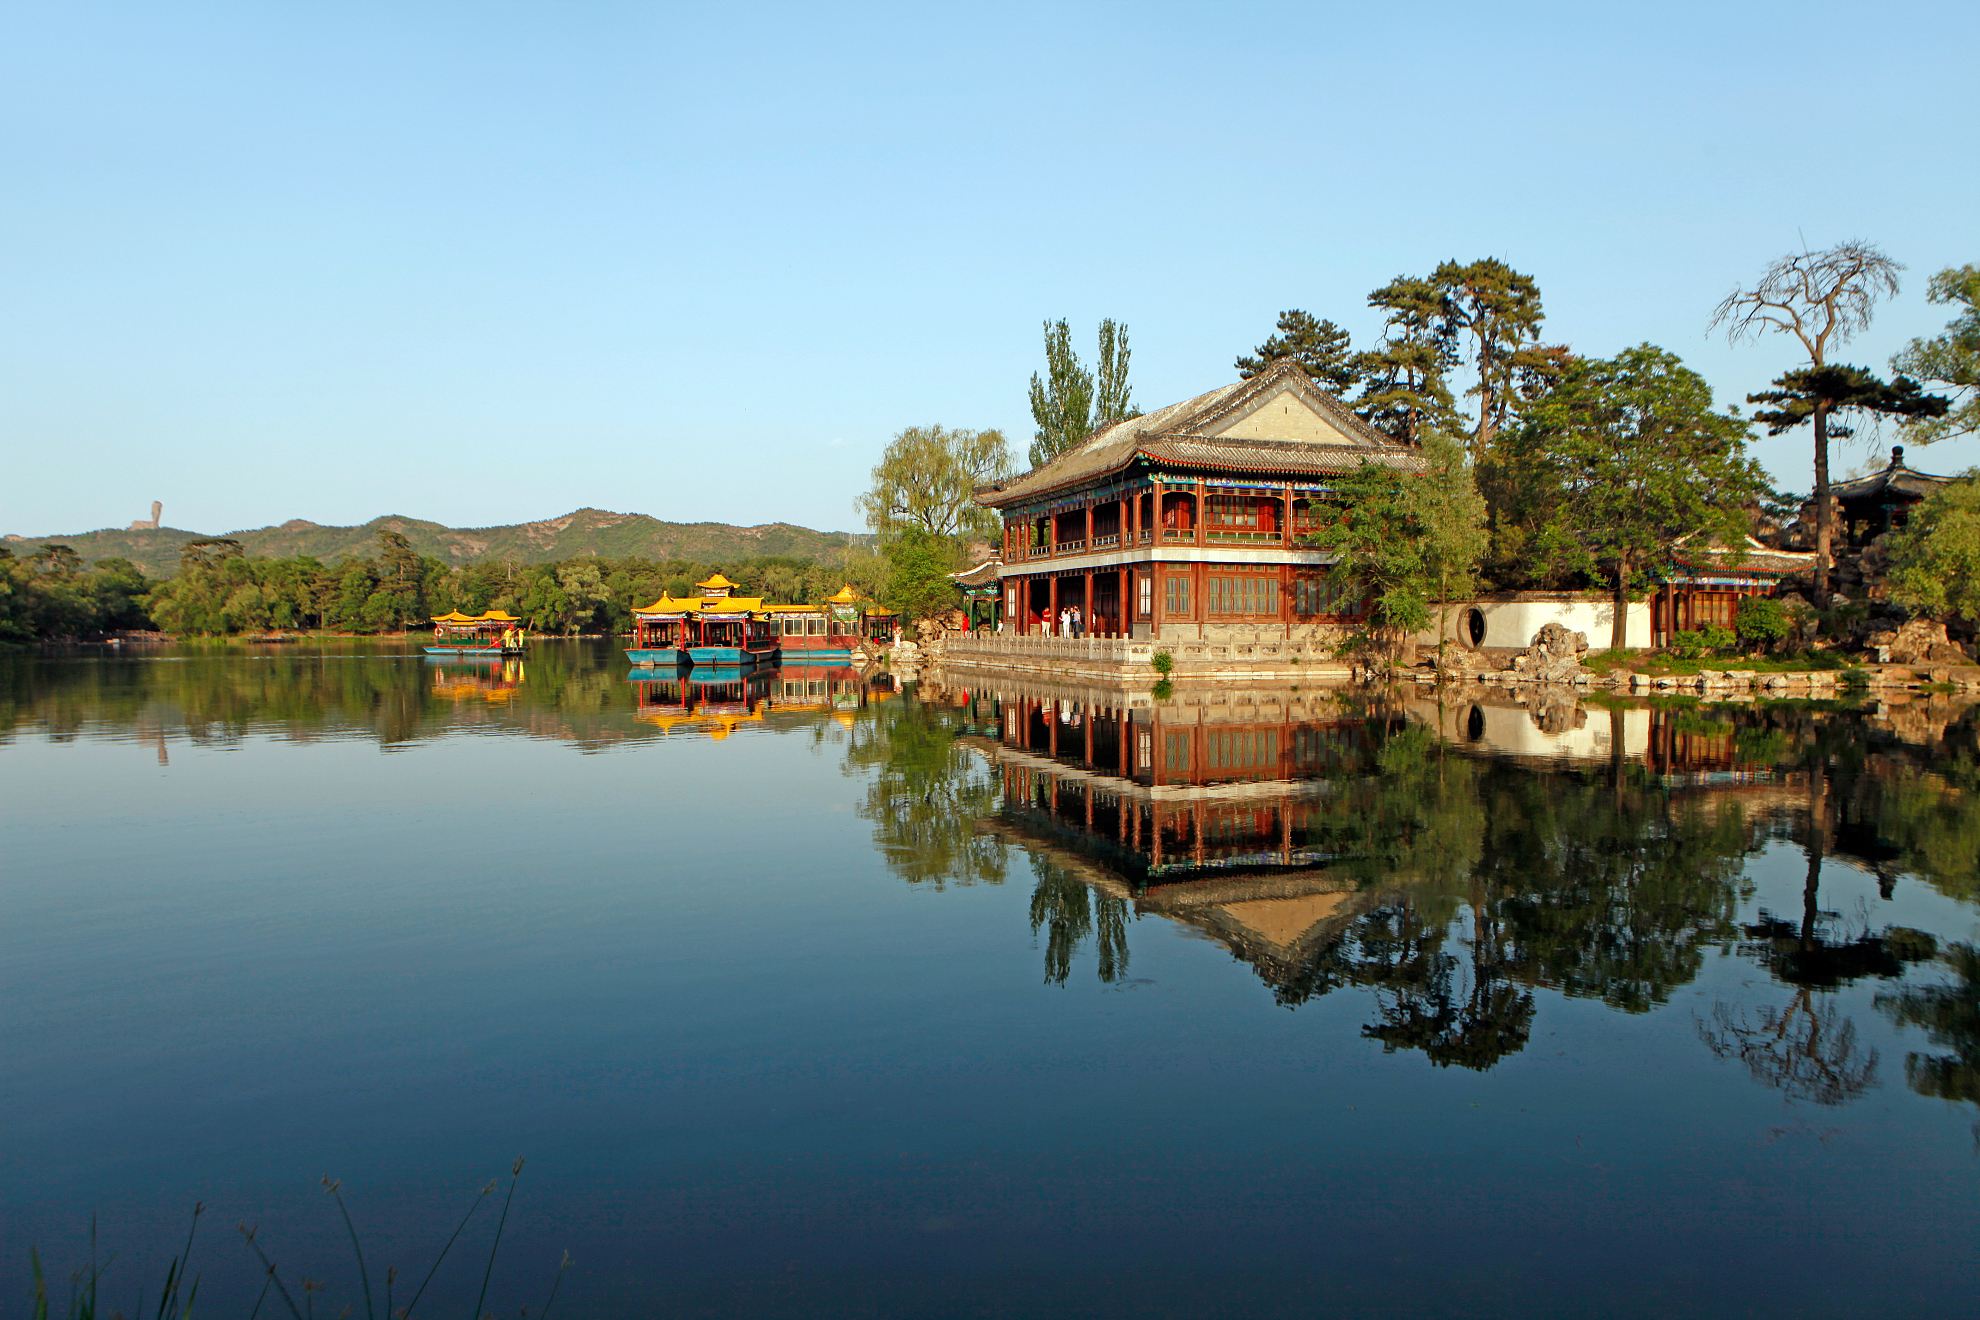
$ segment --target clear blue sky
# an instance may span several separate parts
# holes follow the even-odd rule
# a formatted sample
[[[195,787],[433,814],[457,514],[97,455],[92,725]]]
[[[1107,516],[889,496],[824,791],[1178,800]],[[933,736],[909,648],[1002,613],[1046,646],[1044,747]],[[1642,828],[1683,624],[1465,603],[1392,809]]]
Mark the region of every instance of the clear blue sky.
[[[1679,352],[1735,400],[1793,362],[1786,342],[1731,349],[1704,331],[1714,301],[1787,248],[1865,237],[1908,265],[1905,290],[1847,357],[1872,365],[1948,318],[1922,296],[1931,270],[1980,258],[1980,171],[1971,146],[1980,6],[1946,3],[1483,6],[726,6],[341,3],[329,4],[14,4],[0,24],[0,532],[63,532],[124,523],[163,498],[169,524],[214,532],[302,517],[344,524],[392,511],[466,525],[510,522],[592,505],[672,517],[850,527],[867,470],[892,432],[916,422],[1002,427],[1022,452],[1042,318],[1068,316],[1085,344],[1101,315],[1131,326],[1136,401],[1152,408],[1225,381],[1283,307],[1302,306],[1368,337],[1367,290],[1448,257],[1499,255],[1540,280],[1550,338],[1599,355],[1647,339]],[[1806,436],[1759,445],[1780,483],[1807,488]],[[1912,455],[1933,470],[1980,462],[1970,441]]]

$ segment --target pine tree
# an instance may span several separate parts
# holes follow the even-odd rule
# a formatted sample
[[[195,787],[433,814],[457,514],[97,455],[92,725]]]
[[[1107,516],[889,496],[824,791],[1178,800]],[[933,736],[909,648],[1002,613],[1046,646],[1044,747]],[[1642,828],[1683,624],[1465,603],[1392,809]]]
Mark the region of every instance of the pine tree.
[[[1357,357],[1351,350],[1350,333],[1330,320],[1316,318],[1304,310],[1290,309],[1279,313],[1275,333],[1256,349],[1256,355],[1236,358],[1235,365],[1243,379],[1250,379],[1278,360],[1292,359],[1324,390],[1345,398],[1362,374]]]
[[[1869,244],[1853,240],[1822,251],[1791,253],[1773,262],[1751,289],[1735,289],[1715,309],[1709,325],[1726,326],[1729,340],[1735,342],[1764,333],[1792,334],[1807,354],[1809,368],[1819,371],[1828,366],[1828,351],[1869,326],[1877,299],[1897,294],[1902,266]],[[1817,400],[1809,413],[1814,439],[1814,498],[1817,506],[1815,604],[1827,607],[1833,530],[1829,494],[1829,406]]]
[[[1478,408],[1471,444],[1473,461],[1481,460],[1508,419],[1517,396],[1515,386],[1521,364],[1520,349],[1537,341],[1543,315],[1538,282],[1496,258],[1483,258],[1468,263],[1442,262],[1433,273],[1430,281],[1444,294],[1446,334],[1452,342],[1468,337],[1478,381],[1468,393],[1477,396]]]
[[[1364,383],[1355,409],[1370,424],[1399,441],[1416,444],[1428,430],[1455,431],[1460,423],[1446,376],[1455,359],[1445,294],[1428,279],[1400,276],[1368,295],[1368,304],[1387,313],[1379,346],[1358,356],[1356,368]]]

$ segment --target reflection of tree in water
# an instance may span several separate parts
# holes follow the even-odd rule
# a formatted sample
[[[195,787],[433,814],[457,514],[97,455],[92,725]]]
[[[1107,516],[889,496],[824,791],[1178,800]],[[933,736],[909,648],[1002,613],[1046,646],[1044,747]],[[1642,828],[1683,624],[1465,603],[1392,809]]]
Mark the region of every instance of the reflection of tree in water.
[[[0,657],[0,736],[23,724],[39,724],[57,739],[95,728],[115,728],[202,745],[231,745],[253,734],[272,733],[300,741],[360,734],[390,747],[476,728],[565,741],[589,749],[666,736],[660,729],[630,718],[634,706],[623,657],[613,644],[582,641],[535,641],[513,674],[484,662],[433,664],[401,645],[354,639],[255,649],[236,643],[196,643],[175,647],[157,657],[39,664]],[[498,703],[441,694],[457,680],[463,693],[478,683],[510,688]]]
[[[906,881],[939,889],[949,884],[1002,883],[1008,858],[1004,842],[976,827],[996,809],[1000,788],[989,768],[957,742],[958,720],[953,713],[909,697],[886,705],[863,735],[848,746],[845,763],[847,773],[874,772],[857,812],[874,825],[874,840],[889,868]]]
[[[1068,981],[1076,951],[1089,936],[1094,937],[1099,980],[1110,984],[1125,976],[1129,961],[1127,938],[1128,905],[1126,900],[1095,891],[1065,868],[1041,856],[1033,859],[1036,881],[1029,908],[1031,928],[1034,938],[1045,931],[1045,981],[1062,985]]]
[[[1364,1036],[1383,1042],[1385,1050],[1418,1049],[1434,1064],[1484,1070],[1526,1046],[1536,1005],[1531,992],[1506,981],[1502,965],[1476,957],[1476,946],[1468,972],[1459,959],[1441,950],[1419,955],[1405,965],[1413,975],[1375,988],[1380,1022],[1362,1027]]]
[[[1368,724],[1361,759],[1326,774],[1325,791],[1299,797],[1297,845],[1328,860],[1323,879],[1352,895],[1293,940],[1251,938],[1231,916],[1200,919],[1290,1007],[1349,986],[1369,995],[1365,1035],[1391,1050],[1418,1050],[1436,1065],[1486,1069],[1528,1043],[1541,988],[1596,999],[1627,1013],[1650,1012],[1699,976],[1709,951],[1734,947],[1792,990],[1778,1006],[1739,999],[1698,1024],[1710,1048],[1793,1096],[1840,1104],[1874,1084],[1878,1058],[1825,990],[1867,977],[1895,978],[1935,951],[1931,936],[1901,928],[1841,930],[1814,887],[1831,846],[1856,859],[1888,858],[1892,872],[1932,864],[1931,883],[1955,897],[1975,886],[1972,856],[1957,857],[1969,830],[1980,830],[1980,780],[1971,755],[1889,748],[1860,718],[1840,711],[1746,711],[1712,725],[1741,768],[1771,772],[1709,784],[1635,764],[1545,769],[1458,753],[1422,725]],[[1039,848],[1029,915],[1050,982],[1065,983],[1090,939],[1103,981],[1125,974],[1127,906]],[[1906,1071],[1925,1094],[1968,1095],[1974,1078],[1971,980],[1964,989],[1879,1000],[1906,1021],[1942,1023],[1943,1052],[1916,1056]],[[1765,913],[1742,924],[1738,907],[1753,893],[1746,862],[1768,839],[1786,836],[1811,850],[1811,871],[1798,919]],[[943,743],[942,730],[903,725],[884,761],[942,764],[917,738]],[[1806,811],[1781,803],[1781,787],[1806,775],[1813,789]],[[958,813],[972,818],[993,799],[987,783]],[[1862,835],[1882,828],[1882,854],[1865,853]],[[1187,922],[1190,904],[1159,903]],[[1831,841],[1851,821],[1858,836]]]
[[[1600,999],[1627,1012],[1647,1012],[1697,976],[1708,950],[1737,936],[1733,919],[1757,832],[1739,811],[1681,801],[1664,785],[1630,768],[1599,774],[1531,770],[1452,754],[1418,727],[1400,731],[1382,747],[1374,777],[1342,786],[1328,801],[1341,820],[1329,828],[1354,854],[1335,869],[1385,893],[1304,966],[1273,982],[1280,1001],[1292,1005],[1347,985],[1373,992],[1377,1018],[1364,1032],[1390,1049],[1419,1049],[1435,1063],[1484,1069],[1525,1046],[1534,1020],[1537,988]]]
[[[1735,1009],[1722,1002],[1714,1005],[1711,1024],[1700,1023],[1700,1035],[1716,1057],[1741,1060],[1755,1080],[1780,1090],[1789,1097],[1834,1106],[1859,1097],[1873,1082],[1878,1061],[1877,1050],[1859,1050],[1854,1022],[1840,1016],[1832,1002],[1816,1000],[1814,990],[1803,986],[1783,1008]]]
[[[1836,1106],[1858,1098],[1874,1083],[1878,1051],[1859,1047],[1855,1023],[1842,1015],[1828,992],[1866,977],[1893,978],[1903,975],[1905,964],[1931,957],[1937,951],[1931,935],[1894,926],[1877,935],[1865,930],[1852,934],[1836,930],[1836,915],[1820,908],[1819,889],[1830,827],[1827,775],[1818,767],[1811,775],[1805,845],[1806,865],[1799,922],[1789,922],[1763,910],[1745,929],[1739,953],[1754,959],[1795,992],[1784,1006],[1737,1010],[1722,1002],[1714,1006],[1710,1023],[1699,1022],[1700,1036],[1717,1057],[1740,1060],[1756,1080],[1781,1090],[1788,1098]]]
[[[1949,983],[1906,987],[1876,996],[1876,1006],[1900,1025],[1921,1029],[1931,1044],[1946,1053],[1907,1053],[1905,1068],[1907,1082],[1918,1094],[1945,1100],[1980,1105],[1980,947],[1963,943],[1952,945],[1943,959],[1955,978]],[[1980,1124],[1975,1127],[1976,1141],[1980,1141]]]

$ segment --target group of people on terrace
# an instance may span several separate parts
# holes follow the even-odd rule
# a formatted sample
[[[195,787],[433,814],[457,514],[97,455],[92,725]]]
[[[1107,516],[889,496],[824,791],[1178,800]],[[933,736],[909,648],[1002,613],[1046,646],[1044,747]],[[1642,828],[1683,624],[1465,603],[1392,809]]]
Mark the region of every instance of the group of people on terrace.
[[[1085,635],[1086,622],[1079,605],[1071,605],[1059,610],[1057,617],[1057,632],[1060,636],[1078,638]],[[1047,635],[1054,631],[1052,616],[1047,612],[1039,621],[1040,630]]]

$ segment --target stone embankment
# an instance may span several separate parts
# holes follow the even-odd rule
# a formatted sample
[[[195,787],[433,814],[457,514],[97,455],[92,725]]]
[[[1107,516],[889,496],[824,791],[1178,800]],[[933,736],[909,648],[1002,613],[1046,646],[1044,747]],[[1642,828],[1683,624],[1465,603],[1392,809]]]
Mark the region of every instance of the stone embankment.
[[[1006,672],[1091,680],[1155,679],[1157,653],[1166,654],[1171,675],[1177,679],[1238,679],[1265,682],[1349,682],[1357,675],[1335,652],[1334,646],[1308,641],[1267,638],[1245,641],[1158,641],[1135,639],[973,633],[965,635],[952,633],[936,638],[924,637],[915,652],[919,664],[938,658],[945,667],[974,666]]]
[[[1930,686],[1980,692],[1980,670],[1961,648],[1947,640],[1943,626],[1917,622],[1875,639],[1878,663],[1851,669],[1815,669],[1795,671],[1761,671],[1736,665],[1684,674],[1640,672],[1623,666],[1598,674],[1582,665],[1589,646],[1585,635],[1551,623],[1536,634],[1530,646],[1499,668],[1475,652],[1448,649],[1441,663],[1434,658],[1410,675],[1421,683],[1456,680],[1500,687],[1540,686],[1600,690],[1630,695],[1699,694],[1735,699],[1742,697],[1830,699],[1851,691],[1916,689]]]

